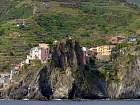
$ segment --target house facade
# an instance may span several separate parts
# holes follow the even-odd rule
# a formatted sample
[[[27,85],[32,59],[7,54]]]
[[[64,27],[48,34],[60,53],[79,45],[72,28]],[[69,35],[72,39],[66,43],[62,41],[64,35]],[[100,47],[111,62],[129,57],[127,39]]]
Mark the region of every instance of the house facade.
[[[37,59],[42,61],[43,62],[48,60],[50,56],[49,50],[49,46],[50,45],[46,44],[42,43],[44,44],[39,44],[39,46],[35,47],[30,50],[30,54],[28,56],[27,54],[27,59],[25,60],[26,64],[29,64],[30,62],[30,60],[34,60]]]
[[[28,58],[30,58],[30,60],[39,59],[41,59],[41,48],[39,47],[35,47],[30,50],[30,54],[29,54]]]
[[[105,46],[100,46],[96,47],[97,51],[97,54],[106,55],[111,55],[112,48],[116,47],[113,45],[103,45]]]
[[[39,44],[39,46],[41,49],[41,60],[43,60],[44,61],[49,59],[50,55],[49,51],[50,53],[49,46],[48,44]]]
[[[10,73],[0,73],[0,89],[5,88],[9,85],[10,81],[10,76],[11,78]]]
[[[131,43],[135,43],[137,40],[137,36],[135,35],[132,35],[128,36],[128,42]]]
[[[110,59],[110,56],[112,52],[112,49],[116,46],[114,45],[102,45],[104,46],[99,46],[92,48],[90,48],[90,50],[95,57],[99,60],[104,60],[105,61]]]
[[[116,45],[116,44],[124,42],[126,38],[123,36],[114,36],[116,37],[112,37],[111,40],[111,44]]]

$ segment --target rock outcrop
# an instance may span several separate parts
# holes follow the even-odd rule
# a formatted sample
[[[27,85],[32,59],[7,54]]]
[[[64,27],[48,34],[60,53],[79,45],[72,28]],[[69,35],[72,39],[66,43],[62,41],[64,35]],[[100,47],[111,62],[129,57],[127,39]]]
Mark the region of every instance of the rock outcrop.
[[[139,80],[140,72],[140,59],[138,46],[136,49],[135,47],[127,49],[123,49],[115,55],[115,59],[114,59],[106,64],[104,65],[111,65],[110,72],[109,70],[105,76],[102,70],[103,69],[98,70],[97,66],[96,66],[94,58],[90,57],[87,59],[89,60],[87,64],[84,64],[83,59],[83,53],[82,49],[77,41],[73,41],[72,39],[67,39],[67,40],[59,43],[59,42],[52,47],[52,59],[44,66],[43,64],[42,68],[38,68],[26,70],[27,71],[22,74],[20,74],[15,80],[18,82],[12,82],[8,90],[5,91],[4,98],[17,99],[25,99],[23,98],[36,99],[44,100],[51,99],[94,99],[105,98],[118,99],[139,98],[140,96],[140,78]]]
[[[17,99],[29,98],[30,99],[55,99],[59,98],[64,99],[83,99],[81,98],[88,99],[103,98],[108,97],[105,78],[101,75],[101,73],[91,66],[90,67],[90,62],[86,66],[83,62],[83,53],[79,43],[80,42],[74,41],[71,39],[67,39],[66,41],[58,43],[52,47],[52,60],[50,60],[46,66],[39,70],[30,70],[27,72],[25,77],[21,79],[21,81],[17,83],[17,85],[12,84],[8,91],[8,95],[7,96],[8,98]]]
[[[116,76],[118,80],[119,81],[113,82],[115,81],[110,82],[108,86],[108,92],[111,98],[124,99],[129,99],[140,98],[140,77],[139,79],[140,73],[140,58],[139,54],[140,54],[138,47],[136,47],[132,46],[132,47],[128,49],[122,50],[122,52],[117,58],[114,62],[114,64],[116,67],[117,72]]]

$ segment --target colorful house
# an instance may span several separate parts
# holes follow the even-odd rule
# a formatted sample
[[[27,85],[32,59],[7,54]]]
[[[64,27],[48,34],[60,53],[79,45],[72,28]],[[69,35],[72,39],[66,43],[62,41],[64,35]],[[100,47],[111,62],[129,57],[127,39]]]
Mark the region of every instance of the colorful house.
[[[116,37],[112,37],[111,40],[111,44],[115,45],[116,44],[124,42],[126,38],[123,36],[114,36]]]
[[[128,41],[131,43],[133,43],[137,41],[137,36],[135,35],[132,35],[128,36]]]
[[[28,56],[27,54],[27,59],[25,60],[26,64],[29,64],[31,59],[32,60],[38,59],[42,61],[43,62],[47,61],[50,57],[49,49],[49,45],[47,44],[42,43],[44,44],[39,44],[39,46],[35,47],[30,50],[30,54]]]
[[[41,48],[39,47],[35,47],[30,50],[30,54],[29,57],[30,55],[30,60],[39,59],[41,59]]]
[[[91,48],[89,49],[95,57],[99,60],[105,60],[106,61],[107,59],[108,61],[112,52],[112,49],[116,46],[114,45],[104,45],[102,46],[98,46],[94,48]]]
[[[0,73],[0,83],[2,83],[9,82],[10,78],[10,73]]]
[[[0,73],[0,89],[7,88],[9,86],[10,80],[10,73]]]
[[[97,51],[97,54],[106,55],[111,55],[112,48],[116,47],[113,45],[102,45],[104,46],[100,46],[96,47]]]
[[[50,56],[49,49],[49,45],[47,44],[39,44],[39,46],[41,49],[41,59],[39,60],[47,61],[48,60]]]

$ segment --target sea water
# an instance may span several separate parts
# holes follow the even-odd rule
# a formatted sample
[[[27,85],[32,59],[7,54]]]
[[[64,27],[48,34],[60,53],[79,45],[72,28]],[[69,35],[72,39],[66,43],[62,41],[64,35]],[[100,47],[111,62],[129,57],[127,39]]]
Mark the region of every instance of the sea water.
[[[4,100],[0,101],[0,105],[140,105],[140,101],[137,100],[133,101],[125,101],[127,100],[123,101],[125,100],[121,101],[115,101],[103,100],[105,101],[99,100],[89,100],[75,101],[68,100],[54,101],[26,101],[28,100],[24,101],[26,100],[20,101],[16,101],[12,100],[8,101],[10,100],[5,101]]]

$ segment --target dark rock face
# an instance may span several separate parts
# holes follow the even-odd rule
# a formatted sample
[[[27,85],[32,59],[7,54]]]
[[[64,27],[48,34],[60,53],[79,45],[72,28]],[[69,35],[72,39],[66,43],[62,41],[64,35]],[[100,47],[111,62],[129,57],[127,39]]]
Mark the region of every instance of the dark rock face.
[[[74,50],[75,48],[75,52],[77,59],[77,65],[81,67],[82,66],[84,65],[83,60],[83,52],[81,48],[79,43],[76,41],[75,43]]]
[[[39,89],[42,95],[48,98],[49,99],[51,98],[49,97],[53,94],[52,89],[49,83],[48,78],[48,74],[47,69],[45,66],[41,71],[39,75],[40,75],[39,80]]]
[[[107,98],[108,96],[106,88],[106,82],[103,80],[106,79],[102,77],[98,71],[91,71],[93,72],[88,71],[86,72],[81,72],[80,74],[81,76],[75,79],[75,82],[74,80],[73,86],[69,94],[69,98],[76,99],[76,98],[87,99],[94,99]],[[91,74],[94,73],[93,75],[95,76],[95,75],[98,77],[94,77],[93,80],[91,80],[86,76]]]
[[[74,52],[74,45],[72,40],[67,40],[66,43],[66,55],[68,66],[71,66],[69,67],[73,66]]]
[[[61,68],[61,69],[65,69],[67,65],[68,66],[73,66],[74,62],[74,59],[76,59],[77,63],[77,65],[81,67],[84,66],[83,59],[83,52],[79,43],[80,42],[75,41],[74,43],[72,40],[73,39],[67,39],[66,43],[62,42],[58,45],[55,45],[54,49],[53,47],[52,55],[52,59],[54,62],[55,66]],[[76,58],[73,57],[76,56]]]
[[[60,57],[60,52],[58,48],[58,46],[55,46],[53,49],[52,56],[53,62],[54,60],[55,67],[61,67],[60,64],[61,66],[60,62],[61,64]]]
[[[83,54],[84,54],[80,45],[79,42],[75,41],[71,40],[73,39],[68,39],[67,38],[66,43],[61,43],[55,47],[55,49],[53,49],[53,59],[51,59],[55,62],[60,62],[56,60],[54,56],[56,56],[54,53],[56,51],[56,48],[58,52],[57,53],[59,52],[58,58],[57,59],[62,57],[64,59],[60,59],[61,63],[63,63],[64,66],[63,67],[57,66],[51,70],[50,79],[51,85],[53,92],[52,98],[65,98],[74,99],[81,98],[88,99],[103,98],[108,97],[106,83],[105,79],[101,73],[94,68],[92,71],[93,68],[91,68],[90,63],[92,64],[94,64],[89,61],[89,64],[87,65],[85,65],[83,61],[84,58]],[[61,69],[65,70],[62,73]],[[56,65],[55,63],[53,64]],[[50,65],[52,66],[54,65]],[[53,67],[49,67],[51,68]]]
[[[16,91],[11,92],[9,95],[11,99],[21,99],[27,95],[28,93],[28,87],[24,85],[25,86],[18,87],[18,89],[16,89]]]

